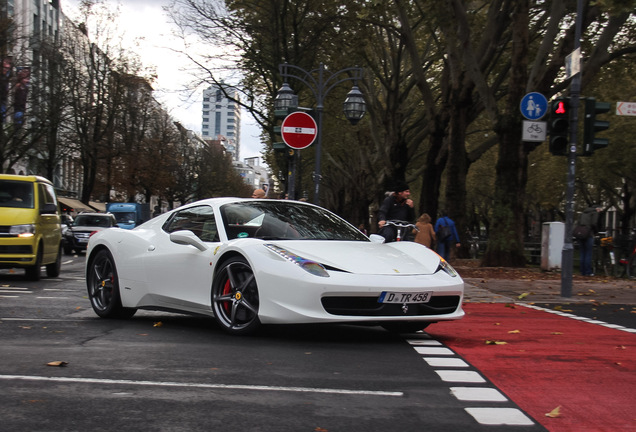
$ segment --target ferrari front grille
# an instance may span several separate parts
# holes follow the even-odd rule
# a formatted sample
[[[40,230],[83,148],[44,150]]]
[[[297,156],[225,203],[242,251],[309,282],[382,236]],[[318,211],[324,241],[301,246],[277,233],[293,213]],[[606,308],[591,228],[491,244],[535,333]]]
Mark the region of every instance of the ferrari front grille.
[[[377,297],[338,297],[335,296],[322,298],[322,305],[328,313],[335,315],[364,316],[375,316],[379,317],[388,316],[433,316],[453,313],[460,305],[460,296],[433,296],[428,303],[409,304],[406,310],[399,304],[378,303]]]

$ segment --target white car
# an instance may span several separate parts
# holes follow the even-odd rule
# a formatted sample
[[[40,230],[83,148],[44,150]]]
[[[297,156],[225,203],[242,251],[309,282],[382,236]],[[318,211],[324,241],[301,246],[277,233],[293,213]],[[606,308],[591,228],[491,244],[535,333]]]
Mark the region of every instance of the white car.
[[[86,274],[88,293],[94,311],[101,317],[131,317],[137,309],[163,310],[212,316],[226,332],[234,334],[250,333],[263,324],[316,323],[343,323],[380,325],[390,330],[409,332],[425,328],[431,322],[461,319],[464,282],[451,266],[433,251],[415,242],[382,243],[377,237],[371,239],[340,217],[318,206],[298,201],[225,198],[213,198],[189,204],[157,217],[132,230],[114,228],[98,232],[90,238],[87,251]]]

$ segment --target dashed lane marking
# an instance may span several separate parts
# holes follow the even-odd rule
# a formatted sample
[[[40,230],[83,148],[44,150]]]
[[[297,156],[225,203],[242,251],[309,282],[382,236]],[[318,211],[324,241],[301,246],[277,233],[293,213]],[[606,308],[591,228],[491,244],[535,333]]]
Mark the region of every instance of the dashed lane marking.
[[[406,341],[420,354],[425,355],[424,359],[430,366],[435,368],[435,373],[445,382],[453,383],[480,384],[486,383],[485,379],[476,371],[465,370],[470,366],[452,350],[443,346],[442,342],[432,339],[426,332],[418,333],[418,338],[411,338]],[[519,408],[501,407],[465,407],[464,410],[480,424],[490,426],[498,425],[519,426],[535,425],[534,421],[527,416]],[[456,386],[450,388],[450,392],[460,401],[470,403],[510,403],[507,397],[493,387],[475,386],[470,387]]]

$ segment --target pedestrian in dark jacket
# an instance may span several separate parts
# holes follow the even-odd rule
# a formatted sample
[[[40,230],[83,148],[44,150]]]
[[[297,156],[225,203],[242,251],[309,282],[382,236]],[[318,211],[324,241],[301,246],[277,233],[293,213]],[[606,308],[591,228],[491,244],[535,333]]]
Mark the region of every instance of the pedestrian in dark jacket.
[[[593,276],[592,261],[594,242],[594,237],[598,232],[599,214],[602,210],[600,206],[593,206],[586,208],[581,214],[577,226],[579,232],[584,232],[577,239],[579,243],[580,257],[580,271],[582,276]]]

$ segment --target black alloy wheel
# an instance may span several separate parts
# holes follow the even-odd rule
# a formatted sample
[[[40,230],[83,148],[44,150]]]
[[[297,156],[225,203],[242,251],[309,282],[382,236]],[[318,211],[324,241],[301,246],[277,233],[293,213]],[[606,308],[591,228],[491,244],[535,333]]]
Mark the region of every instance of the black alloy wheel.
[[[245,259],[241,257],[234,257],[221,264],[213,280],[212,293],[212,305],[215,318],[224,330],[230,334],[241,335],[252,333],[261,325],[258,317],[259,301],[258,289],[253,271]]]
[[[103,318],[130,318],[135,314],[136,309],[122,307],[119,288],[119,284],[115,262],[110,252],[106,249],[102,249],[90,260],[87,282],[88,295],[93,309],[97,315]]]

